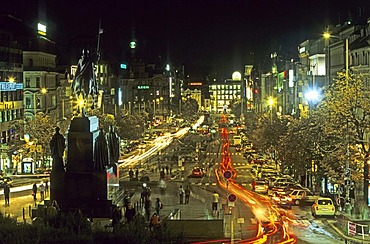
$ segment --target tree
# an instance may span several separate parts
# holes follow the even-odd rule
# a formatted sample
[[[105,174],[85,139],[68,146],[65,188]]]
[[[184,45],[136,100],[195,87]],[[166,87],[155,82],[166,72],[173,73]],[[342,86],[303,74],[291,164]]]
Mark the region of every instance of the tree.
[[[143,131],[144,133],[145,125],[147,120],[147,116],[145,114],[145,116],[137,114],[128,114],[128,112],[124,110],[123,110],[118,114],[117,121],[117,134],[122,138],[120,139],[136,140],[142,137]]]
[[[34,158],[36,161],[41,154],[43,166],[44,166],[45,159],[51,156],[50,148],[49,144],[53,134],[54,134],[56,125],[57,124],[53,123],[49,115],[48,115],[41,112],[36,114],[35,118],[29,118],[27,117],[23,120],[16,120],[11,122],[10,125],[11,130],[17,135],[15,140],[12,140],[10,143],[11,148],[15,151],[17,150],[21,152],[23,158],[27,157]],[[28,142],[23,139],[25,134],[29,134],[29,140]],[[35,147],[42,150],[40,151],[36,150],[34,153]]]
[[[189,119],[193,118],[193,116],[197,114],[199,110],[199,105],[196,100],[192,98],[187,98],[182,104],[181,110],[183,117],[185,120],[189,120]]]
[[[330,86],[324,90],[325,96],[323,101],[319,108],[320,113],[323,117],[325,122],[325,129],[327,134],[335,134],[342,137],[346,142],[341,144],[346,147],[345,153],[346,157],[341,158],[341,165],[345,165],[349,160],[350,168],[356,167],[354,157],[356,154],[356,145],[361,145],[361,153],[357,153],[358,156],[362,157],[362,161],[367,160],[369,152],[369,146],[365,140],[364,141],[366,133],[369,133],[370,127],[370,88],[364,84],[364,76],[360,75],[351,75],[347,77],[345,73],[339,73],[338,76]],[[368,181],[368,164],[363,162],[364,172],[364,199],[367,204],[368,193],[367,191]]]
[[[236,118],[240,118],[241,112],[241,100],[234,99],[230,101],[229,108],[232,114],[234,114]]]

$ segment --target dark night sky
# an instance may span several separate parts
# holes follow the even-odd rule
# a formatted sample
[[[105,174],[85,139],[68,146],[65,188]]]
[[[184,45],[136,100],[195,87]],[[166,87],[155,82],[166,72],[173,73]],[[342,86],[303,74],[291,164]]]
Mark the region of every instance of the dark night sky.
[[[296,54],[298,44],[308,38],[318,38],[327,25],[342,22],[349,16],[349,10],[355,16],[357,7],[365,7],[365,16],[370,17],[370,0],[269,0],[156,0],[73,0],[15,0],[6,2],[0,11],[14,14],[29,24],[35,25],[38,19],[46,22],[48,26],[48,34],[51,39],[62,45],[66,44],[68,39],[76,35],[86,34],[93,35],[97,32],[100,17],[104,31],[102,38],[102,45],[107,55],[118,54],[121,59],[128,48],[128,42],[134,36],[138,43],[138,53],[147,61],[154,62],[157,56],[161,55],[165,61],[169,59],[172,64],[184,63],[187,68],[201,67],[208,71],[217,69],[222,76],[231,76],[231,72],[242,67],[249,62],[249,53],[253,52],[257,61],[262,59],[270,53],[281,48],[283,52]]]

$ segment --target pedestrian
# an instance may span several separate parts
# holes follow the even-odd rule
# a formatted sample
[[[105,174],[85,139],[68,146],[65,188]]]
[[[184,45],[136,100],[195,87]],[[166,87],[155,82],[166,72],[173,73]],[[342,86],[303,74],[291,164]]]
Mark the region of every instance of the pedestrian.
[[[46,196],[50,195],[48,194],[49,192],[49,187],[48,180],[45,180],[45,196]]]
[[[129,177],[131,182],[133,179],[133,175],[134,173],[132,169],[130,167],[129,173]]]
[[[216,215],[217,214],[218,206],[219,199],[219,195],[215,190],[213,194],[213,198],[212,205],[213,215]]]
[[[190,192],[190,188],[188,185],[185,190],[185,204],[189,204]]]
[[[170,175],[172,175],[172,169],[171,165],[169,169]]]
[[[113,231],[116,231],[119,224],[122,218],[122,213],[120,208],[116,206],[113,208],[112,215],[112,221]]]
[[[138,180],[139,172],[138,168],[137,170],[136,168],[135,174],[136,180]]]
[[[165,178],[165,174],[164,170],[161,170],[160,173],[160,179],[164,179]]]
[[[160,191],[161,195],[165,195],[166,189],[166,183],[164,179],[160,179],[159,184]]]
[[[165,168],[166,170],[166,175],[170,174],[169,173],[169,166],[167,164]]]
[[[163,205],[159,198],[156,198],[155,209],[158,216],[160,216],[160,211],[163,207]]]
[[[256,180],[254,179],[253,178],[252,185],[252,190],[255,191],[256,184]]]
[[[45,197],[45,193],[44,195],[45,191],[45,187],[43,183],[41,183],[41,186],[40,184],[39,189],[41,201],[43,201]]]
[[[152,206],[150,197],[147,197],[144,203],[145,216],[147,221],[151,220],[150,219],[151,209]]]
[[[185,193],[182,185],[180,185],[179,190],[179,192],[180,204],[184,204],[184,195]]]
[[[131,202],[129,202],[127,207],[125,213],[126,222],[128,223],[132,222],[132,221],[134,218],[136,214],[136,211]]]
[[[5,183],[3,191],[4,191],[5,202],[5,206],[10,206],[10,189],[8,184],[6,183]]]
[[[34,183],[32,189],[32,194],[34,198],[35,202],[37,199],[37,188],[38,188],[36,183]]]
[[[159,227],[160,222],[160,218],[158,214],[154,213],[151,218],[150,220],[150,224],[149,225],[150,229],[154,230]]]

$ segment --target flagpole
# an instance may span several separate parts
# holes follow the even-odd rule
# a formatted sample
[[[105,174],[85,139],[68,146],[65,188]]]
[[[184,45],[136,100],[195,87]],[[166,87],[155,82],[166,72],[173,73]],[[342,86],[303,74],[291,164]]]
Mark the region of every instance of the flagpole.
[[[101,27],[101,20],[100,18],[99,23],[98,33],[97,42],[96,54],[97,56],[96,65],[98,70],[97,71],[97,78],[96,87],[94,93],[95,91],[95,95],[98,103],[99,90],[98,92],[98,85],[100,82],[100,70],[99,66],[100,54],[100,37],[103,32],[103,29]]]

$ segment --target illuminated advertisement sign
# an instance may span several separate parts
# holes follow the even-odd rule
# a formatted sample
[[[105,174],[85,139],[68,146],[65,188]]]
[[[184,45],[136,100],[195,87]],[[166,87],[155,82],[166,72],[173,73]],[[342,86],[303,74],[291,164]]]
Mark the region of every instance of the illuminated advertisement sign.
[[[38,32],[38,34],[45,36],[46,34],[46,25],[40,23],[39,22],[37,26]]]
[[[190,86],[202,86],[202,83],[200,82],[192,82],[187,84]]]
[[[23,89],[23,83],[6,82],[0,82],[0,91],[14,91],[18,89]]]
[[[142,90],[148,90],[150,87],[146,85],[139,85],[138,84],[137,89]]]

